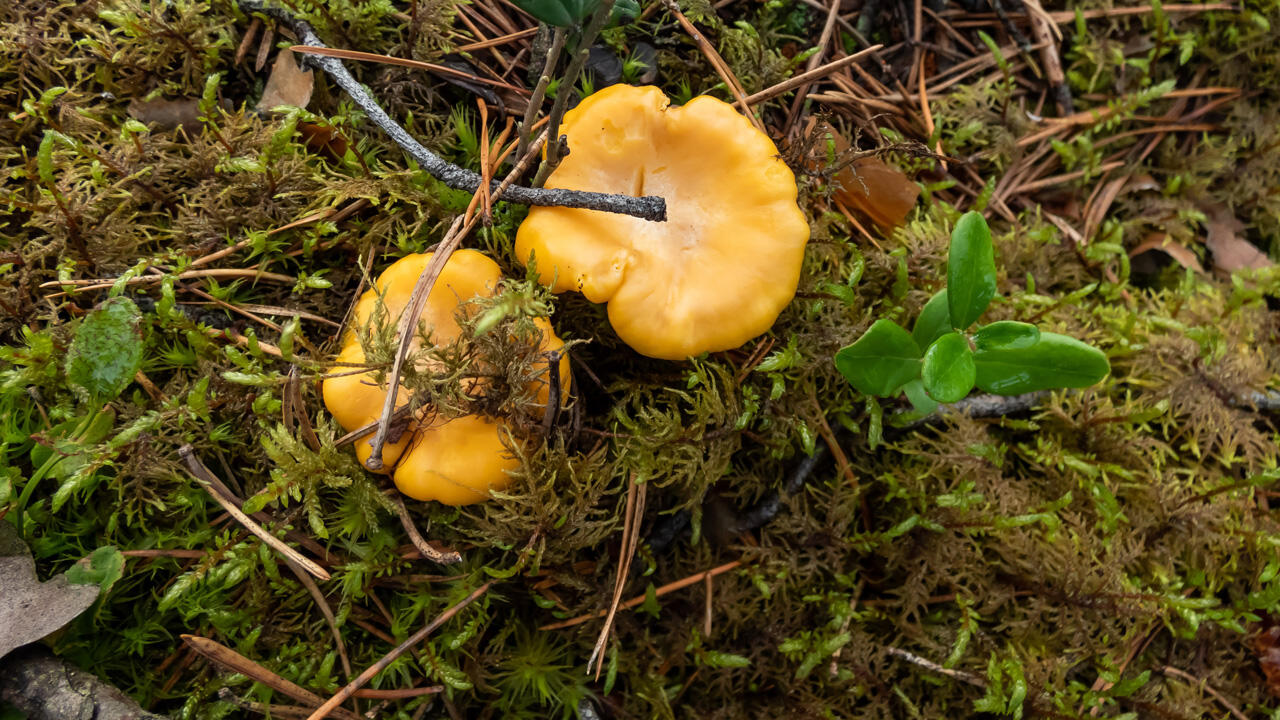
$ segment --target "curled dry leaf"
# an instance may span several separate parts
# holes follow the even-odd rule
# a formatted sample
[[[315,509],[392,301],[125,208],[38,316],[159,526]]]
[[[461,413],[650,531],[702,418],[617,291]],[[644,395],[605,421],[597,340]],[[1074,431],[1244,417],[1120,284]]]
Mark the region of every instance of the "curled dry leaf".
[[[1151,233],[1144,241],[1129,252],[1129,256],[1131,259],[1150,251],[1159,251],[1164,253],[1184,267],[1192,269],[1199,273],[1203,273],[1204,269],[1198,258],[1192,250],[1181,244],[1174,241],[1165,233]]]
[[[269,111],[279,106],[290,106],[305,108],[309,102],[314,88],[314,71],[302,69],[292,52],[279,52],[277,56],[261,98],[256,106],[259,111]]]
[[[1215,267],[1228,273],[1243,269],[1258,269],[1272,266],[1273,262],[1259,249],[1240,235],[1244,227],[1229,209],[1221,205],[1214,204],[1203,207],[1209,219],[1206,226],[1207,232],[1205,243],[1212,255],[1212,259]]]
[[[1267,616],[1257,626],[1257,632],[1253,640],[1253,648],[1258,659],[1259,665],[1266,679],[1266,684],[1269,691],[1274,697],[1280,697],[1280,626],[1273,617]]]
[[[66,575],[59,575],[42,584],[35,576],[35,565],[27,548],[12,525],[6,522],[0,522],[0,598],[0,658],[19,647],[38,640],[59,629],[87,609],[99,595],[99,587],[95,584],[78,585],[71,583]]]

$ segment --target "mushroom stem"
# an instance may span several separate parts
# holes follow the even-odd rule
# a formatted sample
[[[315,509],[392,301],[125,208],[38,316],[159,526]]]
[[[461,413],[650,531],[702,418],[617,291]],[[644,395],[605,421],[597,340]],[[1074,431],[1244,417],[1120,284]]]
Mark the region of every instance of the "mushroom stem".
[[[483,180],[478,173],[449,163],[422,145],[388,115],[378,103],[336,58],[310,55],[306,62],[323,70],[344,90],[366,115],[427,172],[449,187],[474,193]],[[666,200],[657,196],[638,197],[571,190],[535,188],[512,185],[502,196],[503,200],[527,205],[577,208],[622,214],[652,221],[666,221]],[[236,0],[243,11],[270,16],[293,30],[302,44],[326,48],[308,23],[293,16],[285,9],[268,5],[262,0]],[[491,186],[496,190],[496,180]]]

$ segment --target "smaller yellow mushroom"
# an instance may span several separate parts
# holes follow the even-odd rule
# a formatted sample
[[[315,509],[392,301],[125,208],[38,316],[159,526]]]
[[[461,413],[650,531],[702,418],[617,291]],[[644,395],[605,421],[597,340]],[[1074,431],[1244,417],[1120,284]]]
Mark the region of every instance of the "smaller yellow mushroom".
[[[728,104],[704,95],[676,108],[658,88],[615,85],[589,96],[565,116],[561,128],[572,150],[546,182],[548,187],[666,198],[668,221],[650,222],[619,214],[561,207],[533,207],[517,232],[516,254],[526,262],[533,255],[542,279],[556,292],[576,289],[593,302],[607,302],[609,320],[621,339],[638,352],[655,358],[679,360],[705,352],[732,349],[768,330],[795,293],[810,230],[798,204],[794,174],[779,157],[775,144]]]
[[[505,420],[471,415],[452,418],[411,417],[404,431],[383,446],[383,473],[390,473],[401,492],[417,500],[434,500],[453,506],[483,501],[491,490],[503,490],[520,463],[503,438],[510,431]],[[472,298],[493,296],[501,279],[499,267],[490,259],[475,250],[458,250],[451,255],[426,301],[418,326],[437,346],[455,341],[463,333],[458,321],[459,305]],[[432,253],[409,255],[392,264],[362,296],[355,307],[352,327],[364,327],[376,321],[395,328],[408,303],[416,281],[432,257]],[[379,419],[388,389],[377,383],[374,371],[327,378],[323,383],[322,395],[326,406],[344,429],[355,430]],[[365,352],[355,332],[350,329],[344,337],[335,372],[366,362]],[[534,319],[541,336],[540,352],[557,352],[564,346],[545,319]],[[371,453],[372,432],[356,440],[357,457],[365,466]],[[549,381],[540,377],[531,388],[541,403],[549,401]],[[558,365],[563,393],[568,386],[569,358],[562,354]],[[397,391],[396,406],[401,407],[411,402],[411,392],[401,386]],[[411,354],[421,349],[422,339],[416,336],[410,347]]]

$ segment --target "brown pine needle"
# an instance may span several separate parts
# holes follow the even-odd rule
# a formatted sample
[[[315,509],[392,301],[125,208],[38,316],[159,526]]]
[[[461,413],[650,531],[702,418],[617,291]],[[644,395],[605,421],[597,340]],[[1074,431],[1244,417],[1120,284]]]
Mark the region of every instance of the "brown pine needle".
[[[403,365],[414,337],[418,321],[427,299],[448,259],[475,225],[476,219],[473,215],[464,222],[464,216],[458,216],[417,281],[398,325],[399,344],[387,382],[389,388],[398,388],[403,369]],[[395,411],[396,392],[388,392],[371,444],[371,454],[365,465],[372,470],[379,470],[383,467],[382,452],[391,419]],[[501,198],[502,194],[527,168],[541,148],[546,136],[545,130],[491,195],[495,199]]]
[[[742,561],[732,561],[706,571],[698,573],[655,589],[655,596],[660,597],[703,581],[708,576],[712,577],[717,576],[741,566]],[[587,622],[593,619],[605,617],[609,610],[603,610],[563,621],[542,626],[537,629],[541,631],[560,629],[571,627]],[[623,610],[636,607],[644,603],[647,595],[640,595],[624,602],[619,605],[618,609]]]
[[[643,515],[648,483],[638,483],[633,474],[629,481],[626,505],[624,512],[624,524],[622,541],[620,551],[620,561],[610,607],[600,634],[587,664],[587,669],[590,673],[592,665],[596,665],[596,672],[595,676],[597,681],[603,666],[603,658],[613,624],[633,559],[638,545],[640,520]]]
[[[295,45],[287,48],[293,52],[318,55],[340,59],[374,62],[426,70],[434,73],[455,77],[479,84],[494,86],[528,96],[529,91],[502,81],[482,77],[437,64],[359,51],[304,45]]]
[[[885,46],[877,44],[851,55],[846,56],[790,78],[769,88],[764,89],[745,98],[746,104],[751,105],[767,100],[789,91],[798,86],[821,79],[842,68],[852,64],[870,54],[874,53]]]
[[[322,697],[278,675],[259,664],[241,655],[234,650],[208,638],[183,633],[181,638],[185,644],[201,656],[233,672],[242,674],[285,695],[312,706],[319,705],[324,701]],[[359,716],[350,711],[334,706],[326,710],[325,715],[312,715],[318,719],[329,715],[346,720],[359,720]]]

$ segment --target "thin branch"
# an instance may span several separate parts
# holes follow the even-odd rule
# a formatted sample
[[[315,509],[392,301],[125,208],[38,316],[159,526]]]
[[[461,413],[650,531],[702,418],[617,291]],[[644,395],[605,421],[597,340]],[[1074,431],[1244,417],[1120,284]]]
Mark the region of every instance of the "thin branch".
[[[308,62],[324,71],[361,109],[366,115],[427,172],[449,187],[474,193],[482,181],[479,174],[447,162],[414,139],[404,128],[394,121],[338,59],[330,57],[308,56]],[[664,221],[666,217],[666,203],[662,198],[653,196],[638,197],[560,189],[548,189],[512,186],[502,195],[503,200],[527,205],[568,207],[618,213],[653,221]],[[295,17],[282,8],[268,5],[261,0],[237,0],[239,6],[246,12],[263,14],[271,17],[293,30],[303,44],[317,48],[326,47],[308,23]]]
[[[441,565],[447,565],[461,562],[463,558],[459,552],[452,550],[442,552],[431,545],[419,532],[411,517],[401,494],[395,491],[394,496],[397,507],[397,513],[404,529],[415,549],[426,558]]]

